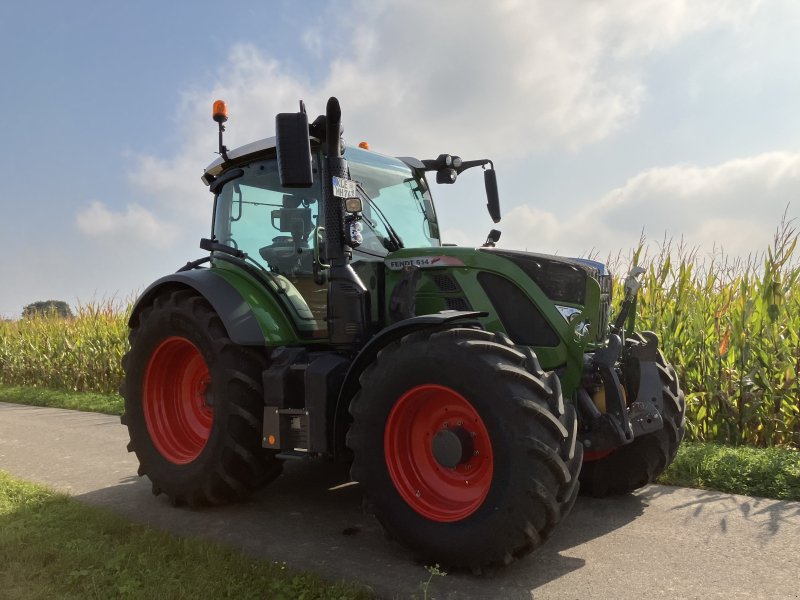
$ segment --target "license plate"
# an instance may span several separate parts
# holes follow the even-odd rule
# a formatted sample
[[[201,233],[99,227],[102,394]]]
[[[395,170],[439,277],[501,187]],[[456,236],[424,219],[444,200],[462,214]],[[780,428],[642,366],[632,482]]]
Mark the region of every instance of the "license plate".
[[[334,176],[332,178],[333,192],[334,196],[345,199],[348,198],[353,198],[357,197],[357,187],[355,182],[351,180]]]

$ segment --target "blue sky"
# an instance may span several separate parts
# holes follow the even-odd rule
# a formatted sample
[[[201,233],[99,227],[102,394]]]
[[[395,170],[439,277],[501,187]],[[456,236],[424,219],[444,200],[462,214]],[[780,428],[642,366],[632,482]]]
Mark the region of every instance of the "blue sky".
[[[196,242],[209,230],[211,197],[198,180],[203,168],[215,158],[216,133],[209,117],[212,100],[221,96],[229,102],[228,146],[236,146],[271,134],[275,112],[293,110],[301,96],[314,114],[321,112],[329,94],[341,97],[347,140],[369,140],[373,148],[390,154],[432,156],[444,152],[496,160],[505,219],[500,224],[503,246],[566,254],[627,252],[643,232],[654,244],[668,234],[708,252],[716,243],[735,256],[763,251],[788,203],[790,217],[800,216],[800,43],[796,34],[800,8],[797,2],[636,1],[455,3],[308,2],[168,3],[32,2],[5,8],[0,26],[0,50],[5,58],[0,94],[4,119],[0,159],[7,168],[0,194],[7,251],[1,265],[0,316],[15,317],[28,302],[52,298],[71,302],[130,298],[156,278],[201,255]],[[456,186],[434,190],[446,241],[476,245],[490,228],[479,177],[465,177]]]

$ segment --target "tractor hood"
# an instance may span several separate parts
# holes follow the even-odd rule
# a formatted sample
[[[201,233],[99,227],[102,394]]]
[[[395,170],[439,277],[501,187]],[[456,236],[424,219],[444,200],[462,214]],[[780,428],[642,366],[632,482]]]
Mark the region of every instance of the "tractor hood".
[[[602,292],[611,294],[611,279],[604,264],[586,259],[560,257],[551,255],[518,251],[483,248],[479,251],[504,257],[516,264],[534,281],[550,300],[557,302],[565,302],[585,305],[585,298],[587,278],[595,279],[600,285]]]

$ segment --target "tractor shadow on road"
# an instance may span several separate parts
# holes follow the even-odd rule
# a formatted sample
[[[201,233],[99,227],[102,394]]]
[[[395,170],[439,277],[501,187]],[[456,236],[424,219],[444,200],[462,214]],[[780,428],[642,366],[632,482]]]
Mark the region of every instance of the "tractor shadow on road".
[[[377,521],[363,511],[359,486],[349,481],[348,466],[322,461],[287,464],[281,477],[246,501],[234,505],[193,510],[172,507],[164,496],[152,497],[149,480],[131,475],[120,478],[119,484],[77,496],[90,504],[109,507],[140,523],[186,536],[199,536],[232,545],[252,556],[283,562],[295,568],[312,571],[333,580],[343,579],[354,580],[370,586],[379,595],[389,597],[420,596],[420,584],[430,576],[423,566],[416,563],[405,549],[385,537]],[[648,501],[636,495],[611,499],[579,498],[572,512],[542,548],[508,567],[480,576],[458,572],[435,578],[429,591],[439,598],[531,598],[531,592],[546,583],[583,567],[587,561],[569,555],[569,550],[625,526],[643,513]]]

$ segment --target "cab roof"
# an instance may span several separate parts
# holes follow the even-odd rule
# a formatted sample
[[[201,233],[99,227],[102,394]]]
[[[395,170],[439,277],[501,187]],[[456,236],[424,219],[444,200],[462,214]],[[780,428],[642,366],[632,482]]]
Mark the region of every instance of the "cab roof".
[[[276,149],[276,137],[272,136],[236,148],[227,152],[227,161],[220,156],[207,166],[204,172],[202,179],[208,185],[206,174],[216,178],[223,170],[223,164],[231,162],[249,155]],[[424,169],[423,163],[417,159],[412,157],[392,157],[398,159],[413,168]],[[318,139],[314,137],[310,137],[311,143],[319,143]]]
[[[272,136],[239,147],[227,152],[229,161],[243,157],[250,154],[273,149],[276,147],[276,137]],[[225,162],[222,156],[220,156],[206,167],[204,174],[209,174],[215,177],[223,170],[223,163]]]

